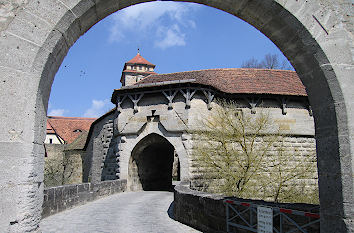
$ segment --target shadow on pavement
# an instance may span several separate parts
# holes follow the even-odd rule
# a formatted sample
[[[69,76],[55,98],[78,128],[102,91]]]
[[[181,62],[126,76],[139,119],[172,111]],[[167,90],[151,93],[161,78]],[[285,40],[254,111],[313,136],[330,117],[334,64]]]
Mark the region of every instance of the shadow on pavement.
[[[174,200],[170,205],[167,211],[168,215],[171,219],[175,220],[173,212],[174,208]]]

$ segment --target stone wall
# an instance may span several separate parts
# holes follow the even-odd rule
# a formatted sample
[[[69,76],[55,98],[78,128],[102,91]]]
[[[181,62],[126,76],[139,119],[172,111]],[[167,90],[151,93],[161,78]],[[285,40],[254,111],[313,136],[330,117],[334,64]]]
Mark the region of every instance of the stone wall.
[[[59,169],[60,164],[59,163],[63,161],[64,158],[68,160],[68,171],[64,174],[67,176],[71,176],[67,179],[65,179],[65,184],[75,184],[82,183],[82,162],[86,152],[83,150],[66,150],[67,144],[46,144],[47,157],[45,157],[45,168],[51,166],[55,169]],[[57,172],[56,176],[58,176],[58,180],[61,180],[61,172]],[[61,184],[53,183],[50,185],[47,181],[46,185],[52,186],[56,186]],[[47,175],[46,170],[44,175],[46,180]]]
[[[261,177],[267,177],[266,181],[275,181],[280,174],[278,169],[272,169],[271,167],[278,162],[282,163],[281,170],[283,176],[289,176],[290,173],[301,173],[298,177],[284,183],[281,193],[286,194],[278,196],[281,202],[284,197],[289,201],[299,201],[309,203],[318,203],[318,178],[316,157],[316,146],[315,139],[311,136],[306,137],[302,136],[285,136],[279,138],[269,149],[262,162],[262,168],[268,168],[267,171],[259,169],[256,173],[262,173]],[[204,172],[210,170],[207,163],[203,162],[203,159],[196,155],[192,154],[192,159],[190,171],[191,188],[201,191],[206,191],[219,190],[220,184],[220,180],[210,174],[206,176]],[[246,198],[261,199],[268,201],[274,201],[274,192],[272,184],[267,182],[267,190],[264,190],[263,183],[266,180],[261,180],[255,176],[249,182],[249,186],[258,191],[248,193]],[[265,146],[261,140],[256,142],[254,148]],[[215,158],[216,163],[223,160],[221,157]],[[305,197],[297,196],[297,193],[301,193],[306,194]],[[279,157],[278,152],[282,151],[284,157]],[[199,143],[195,141],[192,143]]]
[[[96,120],[94,124],[91,126],[90,133],[87,139],[88,141],[86,148],[86,155],[85,159],[83,163],[83,182],[89,182],[96,183],[102,180],[114,180],[119,178],[119,171],[115,166],[117,163],[115,154],[117,150],[117,146],[113,137],[113,120],[115,117],[116,112],[109,112],[101,117],[100,120]]]
[[[190,189],[188,182],[181,182],[181,184],[175,187],[174,198],[174,214],[175,220],[199,230],[208,233],[208,232],[217,233],[226,232],[226,210],[223,201],[225,197],[218,195],[214,195],[193,190]],[[244,199],[234,199],[241,202],[245,202],[267,206],[283,208],[308,212],[318,213],[319,209],[319,206],[306,204],[291,204],[281,203],[283,204],[269,202]],[[310,220],[306,217],[296,218],[296,222],[304,224]],[[308,229],[309,232],[319,232],[319,223]],[[239,230],[236,232],[250,232],[243,230]],[[274,222],[274,226],[279,223]],[[236,206],[235,208],[240,208]]]
[[[82,177],[83,170],[82,168],[82,164],[85,157],[86,152],[82,150],[66,150],[65,152],[65,156],[69,156],[71,158],[70,160],[74,169],[72,172],[72,174],[67,184],[78,184],[83,182]]]
[[[45,144],[46,151],[47,155],[48,158],[53,157],[58,157],[63,156],[65,148],[66,145],[64,144]]]
[[[44,198],[42,216],[43,218],[76,206],[81,205],[94,200],[117,193],[126,191],[126,187],[127,183],[126,180],[115,180],[113,181],[105,181],[94,184],[90,183],[84,183],[80,184],[68,185],[61,186],[48,188],[44,190]]]

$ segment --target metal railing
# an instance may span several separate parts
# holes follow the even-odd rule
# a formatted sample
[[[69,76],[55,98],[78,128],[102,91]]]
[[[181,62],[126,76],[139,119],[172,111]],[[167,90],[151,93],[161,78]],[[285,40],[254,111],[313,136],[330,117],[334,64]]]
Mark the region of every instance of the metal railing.
[[[301,232],[305,233],[312,232],[319,232],[319,226],[314,226],[315,224],[319,224],[320,219],[320,215],[316,213],[307,212],[276,207],[260,205],[228,199],[227,198],[224,202],[226,209],[226,220],[227,232],[238,232],[237,229],[241,229],[246,230],[250,232],[258,232],[257,211],[258,206],[264,207],[272,209],[272,224],[273,232],[280,233],[284,233]],[[260,231],[259,232],[270,232],[268,231]]]

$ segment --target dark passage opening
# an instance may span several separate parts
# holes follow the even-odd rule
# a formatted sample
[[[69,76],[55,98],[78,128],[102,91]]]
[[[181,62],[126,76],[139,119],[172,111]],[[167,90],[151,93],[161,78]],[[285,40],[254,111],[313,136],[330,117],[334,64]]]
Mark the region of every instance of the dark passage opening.
[[[137,190],[154,191],[169,191],[172,187],[172,174],[175,157],[174,147],[162,136],[155,134],[150,134],[141,140],[135,147],[132,152],[129,167],[129,184],[130,190],[137,191]]]

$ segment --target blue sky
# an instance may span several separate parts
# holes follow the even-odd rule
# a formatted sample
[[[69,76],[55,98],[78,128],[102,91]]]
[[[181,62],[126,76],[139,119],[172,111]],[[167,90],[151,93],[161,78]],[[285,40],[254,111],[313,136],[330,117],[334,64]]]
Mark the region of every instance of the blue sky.
[[[107,17],[95,25],[72,46],[57,73],[52,88],[49,104],[48,115],[62,116],[97,117],[114,107],[110,100],[113,89],[121,88],[120,79],[124,63],[135,56],[139,46],[141,55],[156,66],[155,72],[160,73],[166,73],[214,68],[236,68],[241,66],[242,62],[251,58],[262,59],[266,53],[278,54],[280,59],[286,59],[275,45],[265,36],[249,24],[229,14],[219,10],[201,5],[191,3],[169,2],[154,2],[141,4],[126,8]]]

